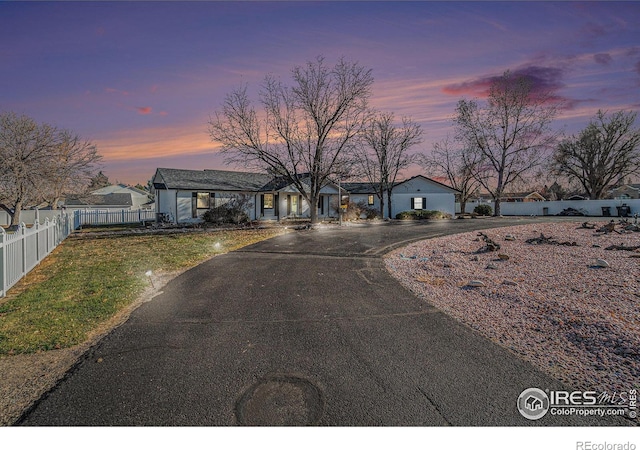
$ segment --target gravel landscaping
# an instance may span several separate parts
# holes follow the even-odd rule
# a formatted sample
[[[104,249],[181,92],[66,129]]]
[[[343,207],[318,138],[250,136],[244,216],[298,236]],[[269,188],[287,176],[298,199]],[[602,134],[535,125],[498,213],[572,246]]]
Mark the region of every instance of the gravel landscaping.
[[[611,393],[625,392],[638,386],[640,378],[640,252],[636,250],[605,250],[611,245],[631,247],[640,245],[640,232],[626,232],[619,226],[611,234],[581,227],[582,221],[525,225],[485,230],[486,237],[501,247],[496,251],[482,251],[489,243],[475,232],[422,241],[390,253],[385,259],[386,267],[402,284],[427,301],[533,364],[540,369],[574,388]],[[541,233],[556,243],[525,243],[527,239],[539,238]]]

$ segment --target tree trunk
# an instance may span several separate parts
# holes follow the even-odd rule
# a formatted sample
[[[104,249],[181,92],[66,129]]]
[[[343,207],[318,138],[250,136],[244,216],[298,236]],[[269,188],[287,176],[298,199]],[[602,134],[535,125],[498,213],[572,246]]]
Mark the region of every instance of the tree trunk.
[[[11,220],[10,226],[15,226],[20,224],[20,215],[22,207],[22,201],[18,201],[14,206],[14,212],[12,215],[10,212]]]
[[[464,201],[461,197],[460,202],[460,208],[461,214],[465,214],[466,212],[466,198]]]
[[[392,219],[392,205],[391,194],[392,194],[391,190],[387,190],[387,199],[388,217],[390,219]]]
[[[501,214],[501,200],[499,195],[495,200],[494,205],[494,217],[500,216]]]
[[[318,215],[318,211],[319,195],[316,195],[310,198],[310,220],[312,225],[317,224],[319,220]]]

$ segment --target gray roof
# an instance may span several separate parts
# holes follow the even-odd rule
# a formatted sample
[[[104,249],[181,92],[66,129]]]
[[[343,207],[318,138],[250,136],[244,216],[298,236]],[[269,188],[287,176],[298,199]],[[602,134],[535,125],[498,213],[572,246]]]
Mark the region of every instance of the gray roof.
[[[216,170],[190,170],[178,169],[158,168],[154,177],[153,182],[156,188],[196,190],[251,191],[259,191],[273,179],[271,175],[260,173]]]
[[[376,185],[368,182],[354,182],[350,183],[345,183],[341,184],[341,188],[352,194],[372,194],[376,193],[377,189]]]
[[[90,206],[88,205],[97,206],[131,206],[133,203],[131,194],[125,193],[111,193],[113,194],[99,195],[93,194],[81,196],[67,196],[65,202],[66,206]]]

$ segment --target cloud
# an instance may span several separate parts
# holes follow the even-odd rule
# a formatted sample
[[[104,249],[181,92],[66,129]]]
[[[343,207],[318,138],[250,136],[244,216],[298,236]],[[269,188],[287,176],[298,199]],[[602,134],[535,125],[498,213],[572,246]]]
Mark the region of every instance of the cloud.
[[[529,65],[512,71],[512,75],[516,78],[522,77],[528,80],[531,84],[533,93],[554,92],[564,87],[564,83],[562,82],[563,74],[563,70],[553,67],[548,67]],[[489,75],[455,84],[451,84],[447,85],[443,88],[443,92],[450,95],[475,95],[479,97],[488,97],[490,86],[502,78],[502,75]]]
[[[609,53],[596,53],[598,54],[594,54],[594,61],[598,64],[603,65],[607,65],[611,63],[613,59]]]
[[[152,110],[152,108],[150,107],[136,107],[138,114],[142,115],[146,115],[151,114]]]
[[[634,65],[636,66],[634,66],[637,73],[640,74],[640,61],[639,61]]]
[[[144,128],[135,128],[111,132],[93,139],[105,160],[110,162],[121,161],[143,160],[153,158],[164,158],[200,154],[211,154],[220,149],[220,144],[212,142],[205,127],[199,122],[172,126],[159,126]]]

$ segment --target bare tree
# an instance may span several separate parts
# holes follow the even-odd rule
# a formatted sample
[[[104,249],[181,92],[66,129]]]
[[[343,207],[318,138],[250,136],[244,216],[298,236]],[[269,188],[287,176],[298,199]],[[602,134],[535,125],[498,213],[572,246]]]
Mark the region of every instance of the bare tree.
[[[98,153],[97,148],[92,142],[85,140],[68,130],[61,130],[57,134],[55,143],[52,147],[44,170],[44,176],[46,180],[46,188],[43,193],[43,197],[53,209],[57,209],[60,198],[66,193],[81,193],[92,180],[98,164],[103,157]]]
[[[39,124],[27,116],[19,116],[12,112],[0,114],[0,190],[0,208],[8,212],[11,218],[11,225],[18,225],[20,221],[20,212],[22,208],[45,200],[55,208],[63,192],[74,189],[89,181],[95,165],[100,159],[95,146],[89,142],[81,140],[78,136],[67,130],[60,130],[48,124]]]
[[[441,142],[438,142],[433,145],[433,149],[430,154],[421,155],[419,162],[421,166],[439,176],[444,177],[453,188],[459,191],[458,197],[460,204],[462,214],[464,214],[466,209],[466,204],[477,192],[480,186],[476,176],[480,155],[476,152],[464,148],[453,149],[451,141],[447,138]]]
[[[580,134],[565,140],[558,145],[553,156],[552,167],[557,174],[566,176],[579,182],[591,199],[600,199],[604,197],[608,190],[616,181],[640,172],[640,129],[632,129],[637,113],[620,111],[614,113],[607,117],[605,112],[599,110],[596,116]]]
[[[405,117],[402,118],[402,123],[399,127],[395,123],[394,113],[376,113],[365,128],[362,135],[364,144],[359,150],[360,163],[368,182],[374,186],[376,195],[380,201],[380,215],[384,218],[384,196],[386,191],[388,213],[388,217],[392,217],[392,191],[399,173],[416,161],[416,157],[407,152],[410,148],[422,142],[422,130],[420,125]]]
[[[86,188],[87,192],[94,191],[104,187],[110,186],[111,182],[108,178],[103,172],[102,170],[99,170],[97,174],[94,175],[90,178],[88,186]]]
[[[20,211],[24,205],[42,200],[42,186],[45,179],[48,158],[55,144],[56,132],[55,128],[45,124],[39,125],[31,118],[10,112],[0,114],[0,170],[0,207],[10,215],[11,219],[10,225],[14,226],[20,224]]]
[[[528,172],[541,164],[546,152],[556,142],[557,134],[550,130],[549,125],[557,113],[557,108],[551,101],[551,97],[544,93],[535,92],[529,80],[524,77],[516,77],[507,71],[491,85],[487,104],[481,108],[474,100],[461,100],[457,105],[455,121],[457,136],[463,144],[480,157],[475,176],[479,183],[488,191],[495,201],[494,215],[500,215],[500,201],[506,187],[520,179]]]
[[[268,171],[293,184],[309,204],[312,224],[318,222],[318,204],[321,189],[331,182],[333,176],[345,176],[353,163],[352,153],[355,147],[355,139],[365,125],[368,114],[367,101],[371,94],[372,79],[371,70],[342,59],[333,67],[328,67],[321,56],[303,66],[297,66],[292,71],[293,84],[288,87],[272,76],[267,76],[261,89],[260,96],[263,111],[260,115],[248,98],[246,86],[232,92],[226,96],[220,112],[216,112],[209,122],[209,130],[212,140],[220,142],[227,157],[227,162]]]

